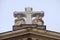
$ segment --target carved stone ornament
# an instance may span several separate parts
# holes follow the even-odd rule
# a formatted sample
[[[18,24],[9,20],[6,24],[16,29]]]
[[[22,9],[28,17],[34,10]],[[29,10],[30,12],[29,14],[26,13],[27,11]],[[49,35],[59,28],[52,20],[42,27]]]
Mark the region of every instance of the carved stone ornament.
[[[20,14],[19,16],[18,14],[17,19],[15,19],[15,25],[20,25],[25,23],[25,22],[22,16]]]
[[[33,19],[32,23],[34,24],[43,25],[44,23],[42,19],[42,16],[41,18],[38,14],[35,18],[36,19]]]
[[[16,12],[15,10],[14,15],[17,19],[15,19],[15,25],[28,24],[34,24],[43,25],[44,23],[42,19],[43,15],[44,17],[44,12],[42,11],[33,11],[33,9],[29,7],[25,8],[25,11],[23,12]],[[36,18],[32,20],[33,17],[34,17]],[[25,21],[23,17],[27,18],[25,19]]]

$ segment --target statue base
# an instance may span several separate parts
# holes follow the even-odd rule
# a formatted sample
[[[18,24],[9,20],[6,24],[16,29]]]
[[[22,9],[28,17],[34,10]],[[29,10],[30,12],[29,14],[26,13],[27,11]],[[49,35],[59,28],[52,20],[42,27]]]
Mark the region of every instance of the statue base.
[[[27,28],[36,28],[44,30],[46,30],[46,25],[42,25],[32,24],[20,24],[22,25],[17,26],[19,25],[14,25],[13,27],[13,31],[18,30],[24,29]]]

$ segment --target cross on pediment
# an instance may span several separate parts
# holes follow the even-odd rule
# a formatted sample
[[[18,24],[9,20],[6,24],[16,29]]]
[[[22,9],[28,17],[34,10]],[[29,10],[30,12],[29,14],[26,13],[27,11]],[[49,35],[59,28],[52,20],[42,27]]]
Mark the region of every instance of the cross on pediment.
[[[26,17],[25,24],[32,24],[32,17],[34,17],[38,15],[41,17],[45,16],[44,15],[44,12],[42,11],[32,11],[34,10],[30,7],[25,8],[25,11],[23,12],[16,12],[15,10],[14,15],[15,17],[19,17],[17,16],[19,15],[23,17]],[[19,22],[18,21],[18,23],[19,23]]]

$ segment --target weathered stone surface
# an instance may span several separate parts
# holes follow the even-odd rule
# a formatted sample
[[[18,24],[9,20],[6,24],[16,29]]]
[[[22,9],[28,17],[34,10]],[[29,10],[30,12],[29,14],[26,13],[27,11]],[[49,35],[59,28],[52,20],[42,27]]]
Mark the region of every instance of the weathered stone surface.
[[[24,12],[16,12],[16,11],[14,12],[14,17],[16,17],[20,19],[21,17],[19,17],[21,15],[22,17],[25,17],[27,19],[25,20],[25,24],[31,24],[36,22],[32,22],[32,18],[35,17],[38,15],[39,17],[41,17],[41,18],[44,16],[44,12],[43,11],[33,11],[33,9],[31,7],[27,7],[27,8],[26,7]],[[39,20],[39,23],[37,22],[36,24],[38,24],[38,25],[42,25],[43,23],[41,22],[41,20]],[[18,22],[19,25],[20,21]],[[18,15],[19,15],[19,16]],[[22,23],[21,23],[22,24]],[[16,24],[15,24],[16,25]]]
[[[6,39],[2,39],[5,40],[59,40],[57,39],[51,38],[42,36],[31,34],[27,34],[19,36],[18,36]]]
[[[17,25],[13,26],[13,30],[20,30],[26,28],[36,28],[46,30],[46,26],[45,25],[41,25],[33,24],[22,24],[18,26]]]

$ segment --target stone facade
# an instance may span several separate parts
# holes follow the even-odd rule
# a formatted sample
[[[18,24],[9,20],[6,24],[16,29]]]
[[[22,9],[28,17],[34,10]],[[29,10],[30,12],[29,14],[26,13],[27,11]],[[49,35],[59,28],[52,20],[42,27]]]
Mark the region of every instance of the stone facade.
[[[26,34],[24,35],[18,36],[6,39],[2,39],[5,40],[58,40],[60,39],[56,39],[47,37],[37,35],[31,34]]]
[[[34,40],[60,40],[60,33],[57,33],[49,31],[43,30],[36,28],[37,29],[31,28],[25,28],[27,29],[23,29],[11,32],[5,33],[0,35],[1,40],[31,40],[29,39]]]

